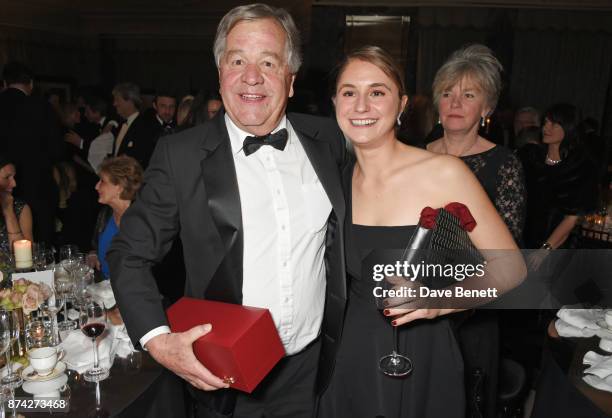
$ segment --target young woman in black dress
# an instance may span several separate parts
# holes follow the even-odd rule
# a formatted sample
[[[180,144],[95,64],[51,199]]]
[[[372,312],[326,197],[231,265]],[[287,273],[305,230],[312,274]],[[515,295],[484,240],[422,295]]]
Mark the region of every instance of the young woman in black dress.
[[[339,68],[334,100],[339,126],[355,148],[356,162],[346,170],[348,208],[346,246],[350,290],[344,330],[331,383],[320,400],[318,411],[320,418],[335,417],[460,417],[464,416],[463,362],[447,315],[459,310],[451,308],[403,309],[388,309],[383,317],[378,310],[372,292],[375,282],[361,275],[361,261],[369,249],[384,248],[405,248],[425,206],[442,207],[451,202],[461,202],[470,209],[478,225],[470,234],[471,241],[480,249],[517,249],[512,236],[471,171],[458,159],[402,144],[396,137],[396,122],[407,102],[401,72],[387,53],[376,47],[364,47],[350,54]],[[411,374],[403,378],[389,377],[379,371],[377,362],[392,349],[391,321],[399,330],[399,352],[412,359],[414,366]],[[515,274],[494,282],[500,294],[517,285],[525,274],[523,260],[512,260]],[[490,260],[488,268],[494,269],[500,260]]]

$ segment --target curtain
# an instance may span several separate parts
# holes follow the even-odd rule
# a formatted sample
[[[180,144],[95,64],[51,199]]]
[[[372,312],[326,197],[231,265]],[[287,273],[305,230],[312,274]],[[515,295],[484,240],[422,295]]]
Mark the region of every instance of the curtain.
[[[512,98],[518,106],[530,105],[542,110],[557,102],[566,102],[574,104],[581,108],[584,117],[591,116],[601,121],[603,117],[607,91],[610,82],[612,63],[612,34],[600,31],[594,32],[548,29],[541,30],[518,30],[515,39],[513,66],[510,89]]]

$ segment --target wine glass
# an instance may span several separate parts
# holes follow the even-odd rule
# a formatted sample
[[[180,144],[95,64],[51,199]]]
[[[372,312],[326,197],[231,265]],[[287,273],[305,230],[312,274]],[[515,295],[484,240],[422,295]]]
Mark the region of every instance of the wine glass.
[[[58,345],[60,341],[59,334],[59,329],[57,321],[57,314],[62,308],[65,304],[65,300],[61,297],[55,293],[55,289],[52,289],[52,293],[46,301],[41,304],[41,310],[47,314],[50,317],[52,326],[52,340],[51,344],[54,346]]]
[[[82,263],[76,268],[75,273],[75,289],[74,294],[76,305],[80,306],[88,302],[91,298],[87,287],[93,283],[93,269],[89,267],[87,263]]]
[[[0,330],[1,340],[3,341],[8,337],[8,347],[5,351],[6,355],[6,360],[7,374],[1,380],[2,384],[5,384],[12,388],[18,387],[23,383],[21,376],[13,371],[11,361],[11,349],[15,341],[19,338],[20,330],[19,317],[16,310],[0,310]]]
[[[91,338],[93,347],[94,361],[93,367],[84,372],[83,376],[86,381],[94,382],[98,382],[105,379],[109,376],[109,369],[99,366],[99,359],[96,338],[102,334],[106,327],[106,313],[104,309],[95,302],[88,302],[82,306],[82,311],[80,317],[80,324],[81,330],[87,337]]]
[[[36,271],[54,270],[55,262],[54,253],[52,248],[46,248],[45,243],[35,243],[33,251],[33,257],[34,267]]]
[[[74,284],[73,280],[68,276],[64,274],[57,274],[55,278],[55,286],[54,292],[56,299],[58,298],[62,301],[60,306],[63,305],[64,309],[64,317],[62,321],[58,323],[58,328],[63,331],[75,329],[77,325],[74,321],[68,319],[67,306],[68,299],[72,296],[73,292]]]
[[[60,248],[60,262],[63,260],[70,258],[73,254],[75,254],[79,252],[77,245],[67,244],[66,245],[62,245]]]
[[[379,370],[388,376],[399,377],[405,376],[411,373],[413,366],[412,361],[406,356],[399,353],[398,344],[398,326],[392,326],[393,334],[393,349],[391,353],[380,358],[379,361]],[[382,282],[382,288],[386,290],[394,289],[402,279],[395,277],[386,277]],[[390,300],[382,297],[375,297],[377,307],[382,313],[384,309],[393,307],[389,304]]]

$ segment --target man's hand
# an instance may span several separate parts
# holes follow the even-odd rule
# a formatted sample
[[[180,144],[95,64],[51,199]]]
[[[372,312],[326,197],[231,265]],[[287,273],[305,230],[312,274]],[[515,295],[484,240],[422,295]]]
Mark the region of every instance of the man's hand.
[[[64,140],[78,148],[80,148],[82,139],[81,138],[78,134],[73,131],[70,131],[64,135]]]
[[[223,388],[227,388],[230,386],[222,381],[219,377],[215,376],[198,361],[193,352],[192,344],[200,337],[210,332],[213,327],[209,324],[194,327],[187,331],[182,333],[175,333],[158,335],[146,343],[146,347],[152,356],[156,361],[188,382],[193,386],[202,390],[211,391]]]

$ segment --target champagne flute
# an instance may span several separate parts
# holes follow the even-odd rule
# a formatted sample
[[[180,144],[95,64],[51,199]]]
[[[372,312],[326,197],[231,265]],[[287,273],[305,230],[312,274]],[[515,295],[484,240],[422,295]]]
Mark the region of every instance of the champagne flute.
[[[106,327],[106,313],[103,307],[94,302],[89,302],[82,306],[83,310],[80,316],[80,325],[83,333],[92,340],[94,359],[93,367],[84,372],[83,376],[86,381],[94,382],[98,382],[107,378],[110,374],[108,369],[100,366],[99,361],[98,350],[96,340],[98,336],[102,335]]]
[[[12,389],[20,386],[23,382],[21,376],[13,371],[11,361],[11,349],[14,343],[19,337],[20,332],[19,317],[16,310],[0,310],[0,335],[2,335],[2,340],[5,340],[8,335],[9,342],[8,349],[5,350],[6,356],[7,375],[1,379],[2,384],[5,384]]]

